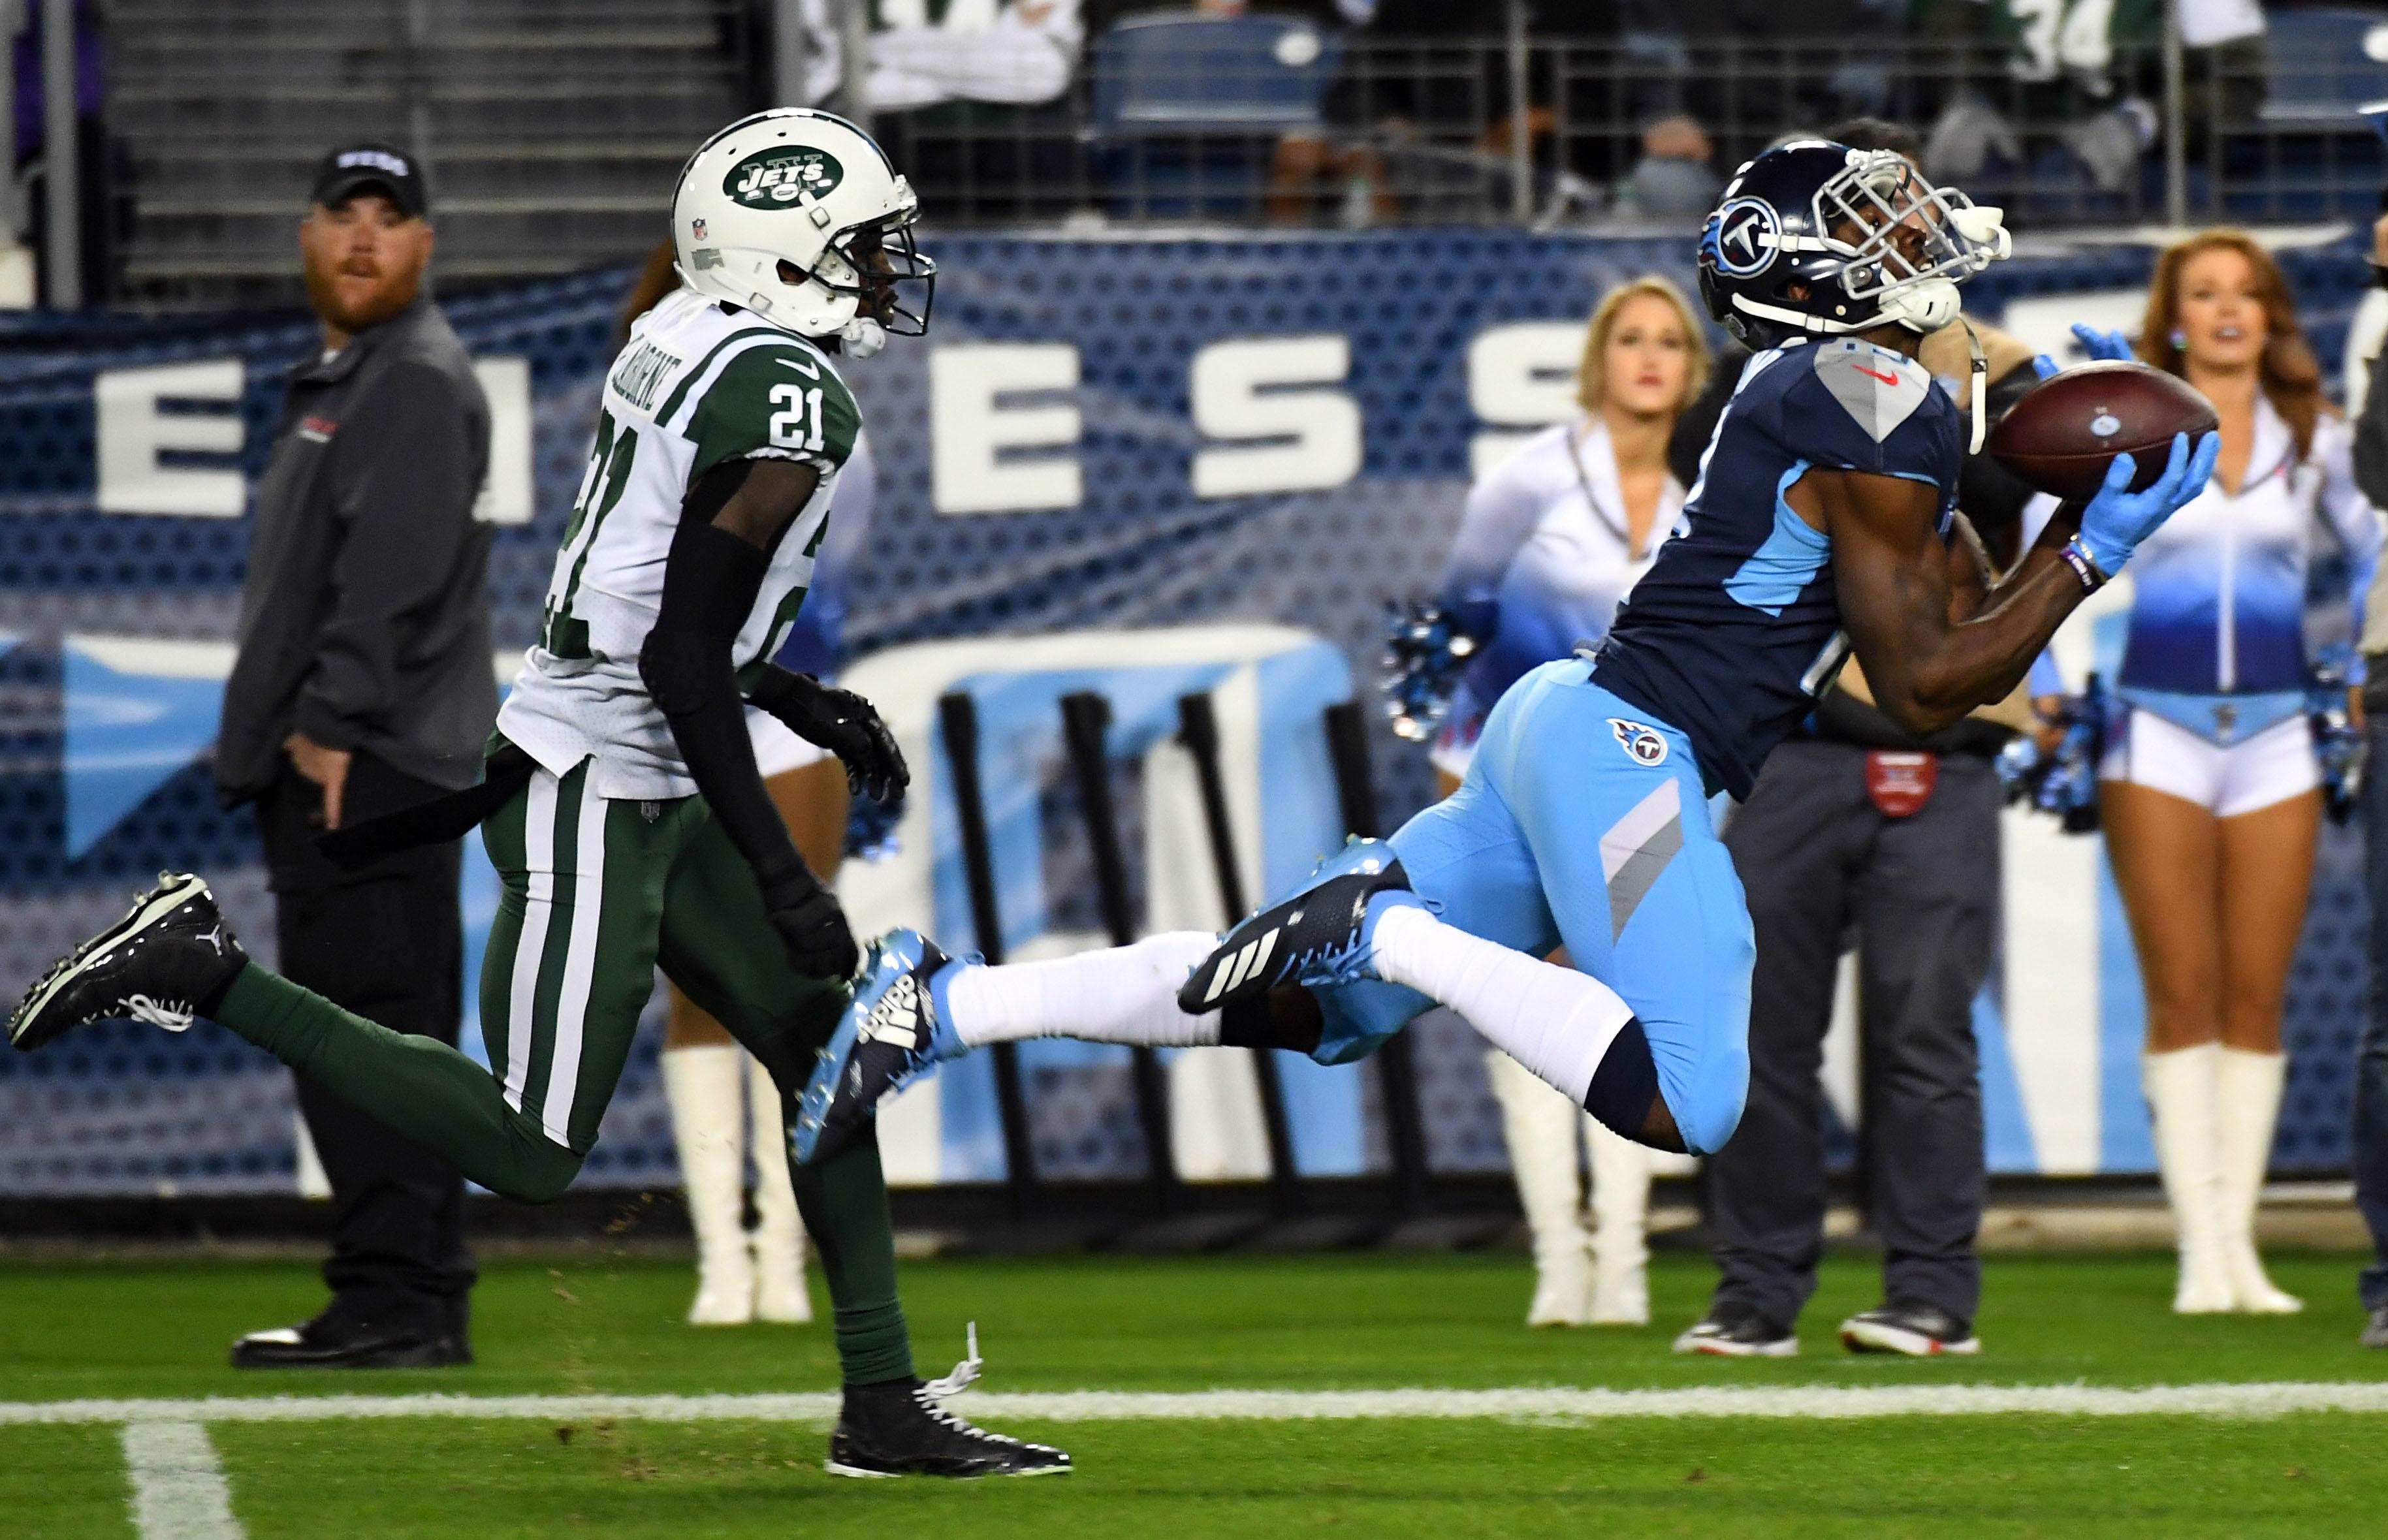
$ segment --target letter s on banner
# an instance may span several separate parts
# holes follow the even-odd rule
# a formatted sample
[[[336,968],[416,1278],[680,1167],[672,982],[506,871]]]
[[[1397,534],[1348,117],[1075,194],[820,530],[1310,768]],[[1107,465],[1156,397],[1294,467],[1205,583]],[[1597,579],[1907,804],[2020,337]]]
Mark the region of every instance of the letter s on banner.
[[[244,365],[237,358],[101,372],[94,382],[96,425],[96,507],[103,512],[239,518],[245,508],[245,480],[239,469],[161,465],[161,450],[237,454],[243,446],[244,425],[237,410],[244,387]],[[164,414],[159,403],[168,398],[228,403],[236,409],[231,413]]]
[[[1363,419],[1358,406],[1341,387],[1349,372],[1350,343],[1341,334],[1310,336],[1213,343],[1198,352],[1189,370],[1192,415],[1200,431],[1215,439],[1271,441],[1201,449],[1191,461],[1192,490],[1200,499],[1327,489],[1347,484],[1359,473],[1365,454]],[[1284,389],[1295,385],[1335,388]]]
[[[978,344],[936,347],[929,360],[933,505],[938,514],[969,514],[1074,508],[1083,500],[1082,469],[1075,454],[1006,459],[1004,450],[1074,448],[1081,433],[1081,411],[1073,402],[1007,407],[999,398],[1008,394],[1074,390],[1080,380],[1079,350],[1071,344]]]
[[[1530,432],[1498,430],[1537,429],[1571,419],[1577,411],[1575,374],[1585,341],[1585,324],[1576,322],[1528,322],[1490,327],[1477,335],[1467,352],[1468,402],[1475,415],[1493,430],[1476,434],[1470,443],[1471,477],[1480,479],[1531,436]]]

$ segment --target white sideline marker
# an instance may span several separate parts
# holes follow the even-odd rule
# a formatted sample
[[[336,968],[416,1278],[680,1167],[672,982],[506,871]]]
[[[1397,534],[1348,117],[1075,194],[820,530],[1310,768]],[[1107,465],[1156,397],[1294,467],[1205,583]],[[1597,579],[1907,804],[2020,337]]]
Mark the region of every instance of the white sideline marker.
[[[1562,1421],[1645,1418],[1752,1418],[1832,1420],[1920,1416],[2037,1415],[2105,1417],[2165,1415],[2253,1419],[2312,1412],[2388,1414],[2388,1381],[2331,1382],[2206,1382],[2173,1386],[2106,1387],[2079,1384],[1932,1384],[1869,1386],[1737,1386],[1621,1390],[1545,1387],[1337,1391],[1218,1390],[1186,1393],[1078,1392],[970,1393],[957,1403],[973,1418],[1061,1421],[1529,1419]],[[682,1395],[478,1396],[426,1394],[401,1396],[236,1397],[0,1403],[0,1423],[200,1424],[427,1418],[540,1420],[607,1418],[663,1421],[743,1420],[831,1425],[838,1406],[832,1394]]]
[[[2087,1417],[2178,1415],[2256,1420],[2308,1411],[2388,1414],[2388,1381],[2363,1382],[2216,1382],[2136,1388],[2076,1384],[1769,1387],[1739,1386],[1630,1390],[1525,1387],[1470,1391],[1454,1390],[970,1393],[966,1409],[974,1417],[1046,1421],[1390,1420],[1499,1419],[1561,1424],[1613,1419],[1747,1417],[1791,1420],[1848,1420],[1912,1416],[2044,1415]],[[833,1394],[637,1396],[463,1395],[227,1397],[0,1403],[0,1424],[121,1424],[136,1534],[144,1540],[246,1540],[205,1423],[405,1419],[741,1420],[830,1426],[838,1409]]]
[[[130,1507],[136,1534],[146,1540],[242,1540],[246,1533],[232,1513],[229,1493],[218,1456],[203,1425],[197,1421],[158,1419],[127,1421],[122,1428],[122,1443],[130,1483]]]

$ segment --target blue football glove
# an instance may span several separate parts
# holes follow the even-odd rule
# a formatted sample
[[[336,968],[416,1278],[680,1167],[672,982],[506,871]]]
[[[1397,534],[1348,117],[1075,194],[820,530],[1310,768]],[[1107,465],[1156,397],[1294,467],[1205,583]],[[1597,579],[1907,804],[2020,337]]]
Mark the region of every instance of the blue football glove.
[[[2079,344],[2092,361],[2129,361],[2136,356],[2128,339],[2119,331],[2103,331],[2076,322],[2070,329]],[[2061,367],[2050,355],[2042,354],[2034,358],[2033,366],[2039,378],[2046,379],[2061,372]]]
[[[2103,331],[2080,323],[2075,323],[2071,328],[2072,333],[2089,357],[2094,361],[2130,361],[2137,356],[2128,341],[2121,331]]]
[[[2218,431],[2204,435],[2192,450],[2186,434],[2176,434],[2163,476],[2143,491],[2128,490],[2137,468],[2131,454],[2122,452],[2114,458],[2101,488],[2082,511],[2078,539],[2082,549],[2107,579],[2117,574],[2137,547],[2170,516],[2202,493],[2209,482],[2221,448]]]

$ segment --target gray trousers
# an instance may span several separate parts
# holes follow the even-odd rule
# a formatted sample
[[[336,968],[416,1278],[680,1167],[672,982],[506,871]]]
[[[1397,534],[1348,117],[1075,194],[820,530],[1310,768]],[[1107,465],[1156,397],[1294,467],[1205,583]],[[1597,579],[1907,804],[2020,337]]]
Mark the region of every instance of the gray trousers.
[[[1913,815],[1892,819],[1876,809],[1865,788],[1866,751],[1836,743],[1791,740],[1771,755],[1749,801],[1731,817],[1723,837],[1746,888],[1757,941],[1750,1024],[1751,1078],[1747,1109],[1735,1135],[1707,1165],[1707,1198],[1721,1274],[1715,1303],[1750,1307],[1788,1328],[1814,1290],[1826,1205],[1821,1063],[1843,939],[1853,934],[1861,962],[1862,1114],[1871,1157],[1867,1209],[1886,1249],[1885,1298],[1894,1304],[1932,1306],[1970,1323],[1979,1301],[1980,1266],[1975,1244],[1986,1198],[1984,1132],[1972,1004],[1990,967],[1998,919],[2001,789],[1993,766],[1977,755],[1943,756],[1933,797]]]

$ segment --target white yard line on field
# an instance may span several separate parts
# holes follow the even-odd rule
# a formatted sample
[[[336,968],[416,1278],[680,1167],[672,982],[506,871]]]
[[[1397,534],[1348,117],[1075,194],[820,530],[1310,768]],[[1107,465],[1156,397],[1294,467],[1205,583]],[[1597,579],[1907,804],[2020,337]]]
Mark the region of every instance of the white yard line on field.
[[[144,1540],[242,1540],[245,1532],[233,1515],[222,1469],[204,1426],[197,1421],[145,1419],[126,1422],[121,1433],[130,1484],[130,1504],[136,1533]]]
[[[2388,1381],[2346,1382],[2217,1382],[2150,1387],[2102,1387],[2079,1384],[1727,1387],[1623,1390],[1525,1387],[1484,1390],[1408,1389],[1361,1391],[1222,1390],[1179,1393],[1090,1391],[966,1394],[955,1405],[974,1419],[1049,1421],[1366,1420],[1505,1418],[1545,1420],[1744,1417],[1814,1420],[2015,1414],[2087,1417],[2164,1415],[2255,1418],[2319,1411],[2388,1413]],[[0,1422],[170,1424],[387,1419],[749,1420],[829,1425],[837,1411],[833,1394],[583,1396],[357,1395],[0,1403]]]

